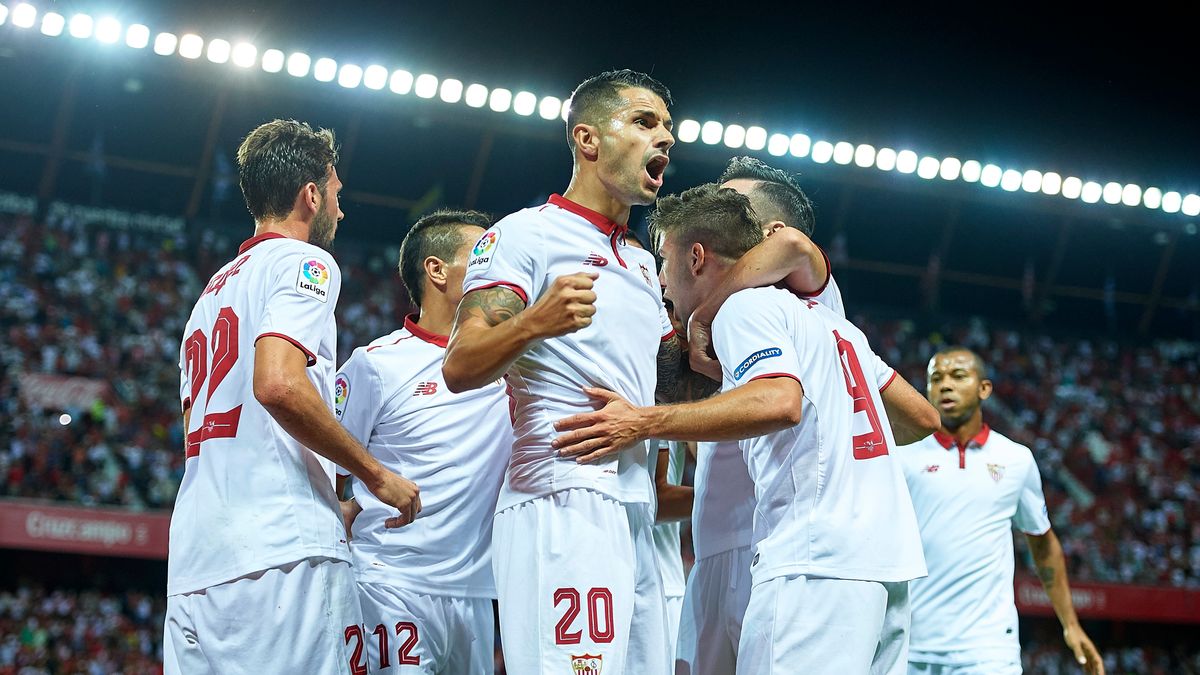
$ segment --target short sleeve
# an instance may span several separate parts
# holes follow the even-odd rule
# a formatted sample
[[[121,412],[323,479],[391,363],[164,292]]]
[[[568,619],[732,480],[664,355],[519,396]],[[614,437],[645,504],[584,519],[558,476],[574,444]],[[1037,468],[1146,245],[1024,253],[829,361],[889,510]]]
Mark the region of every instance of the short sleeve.
[[[661,328],[661,340],[665,342],[675,337],[676,333],[674,326],[666,309],[664,304],[660,302],[659,308]]]
[[[1027,534],[1036,535],[1043,535],[1051,528],[1044,496],[1040,474],[1035,460],[1030,455],[1029,462],[1029,467],[1022,485],[1014,521],[1019,530]]]
[[[824,288],[816,295],[811,298],[813,300],[824,306],[832,311],[840,317],[845,319],[845,309],[839,287],[830,272]]]
[[[540,256],[537,252],[540,244],[536,235],[536,223],[523,223],[506,219],[485,232],[473,247],[467,265],[463,286],[464,293],[496,287],[508,288],[517,294],[527,305],[535,298],[540,290],[534,280],[539,278],[539,266]]]
[[[327,337],[340,289],[340,270],[328,254],[306,251],[289,251],[274,264],[274,284],[265,291],[265,311],[256,340],[269,336],[286,339],[306,354],[309,366],[315,365],[322,340]]]
[[[788,326],[788,310],[778,299],[789,297],[777,291],[757,289],[734,294],[723,304],[713,323],[713,345],[722,367],[726,383],[736,387],[752,380],[769,377],[790,377],[800,382],[800,371],[796,340]]]
[[[892,384],[898,375],[898,371],[891,367],[876,354],[872,351],[875,373],[875,380],[878,391],[883,392]]]
[[[336,417],[352,436],[364,446],[368,445],[382,406],[382,394],[378,376],[371,367],[363,349],[358,349],[342,366],[334,378],[334,412]],[[347,471],[339,466],[336,471],[340,475],[348,475]]]

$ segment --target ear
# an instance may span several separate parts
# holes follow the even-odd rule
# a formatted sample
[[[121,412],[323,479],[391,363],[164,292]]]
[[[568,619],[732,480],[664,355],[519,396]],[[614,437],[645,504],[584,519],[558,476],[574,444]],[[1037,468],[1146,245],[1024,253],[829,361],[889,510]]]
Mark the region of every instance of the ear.
[[[993,391],[993,384],[991,380],[985,379],[981,381],[979,391],[979,397],[981,401],[986,400],[990,397]]]
[[[576,147],[576,152],[580,154],[588,161],[596,161],[599,151],[600,137],[598,128],[594,126],[582,123],[577,123],[572,129],[572,134]]]
[[[688,261],[690,272],[694,277],[699,275],[707,259],[707,253],[702,244],[698,242],[694,242],[691,246],[688,253]]]
[[[764,226],[764,234],[767,238],[778,231],[787,227],[787,225],[780,221],[772,221]]]
[[[308,182],[300,189],[294,206],[299,215],[307,219],[318,213],[322,209],[323,196],[315,182]]]
[[[427,256],[423,262],[423,267],[426,276],[437,290],[444,291],[447,285],[447,264],[440,259],[434,256]]]

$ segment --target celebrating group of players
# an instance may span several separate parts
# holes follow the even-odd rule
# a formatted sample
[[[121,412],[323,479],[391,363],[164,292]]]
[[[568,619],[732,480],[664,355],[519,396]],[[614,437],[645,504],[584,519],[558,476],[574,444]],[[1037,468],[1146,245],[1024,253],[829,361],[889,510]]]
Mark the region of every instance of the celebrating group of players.
[[[335,368],[340,270],[328,252],[340,219],[337,153],[331,132],[280,119],[253,129],[237,151],[240,183],[257,231],[211,279],[190,315],[179,356],[187,462],[171,525],[164,664],[168,673],[491,673],[497,599],[507,673],[558,675],[774,673],[1020,673],[1010,523],[1024,530],[1071,647],[1090,672],[1104,672],[1099,655],[1077,623],[1032,455],[983,425],[979,405],[992,391],[981,359],[963,348],[943,350],[930,361],[927,400],[884,363],[845,314],[826,256],[811,242],[813,208],[792,177],[751,158],[735,158],[719,181],[659,199],[650,217],[654,258],[627,229],[631,205],[655,204],[673,145],[670,92],[651,77],[624,69],[591,77],[573,92],[566,124],[575,167],[566,191],[496,222],[474,211],[438,211],[417,221],[400,246],[399,274],[418,312]],[[690,519],[697,560],[685,587],[679,555],[656,555],[656,523]],[[677,484],[687,449],[697,458],[694,490]]]

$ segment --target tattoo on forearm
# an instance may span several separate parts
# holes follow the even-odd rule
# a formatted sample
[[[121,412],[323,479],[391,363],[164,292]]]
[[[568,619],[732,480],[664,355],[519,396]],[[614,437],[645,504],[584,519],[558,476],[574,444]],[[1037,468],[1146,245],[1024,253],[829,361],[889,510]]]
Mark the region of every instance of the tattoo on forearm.
[[[678,400],[678,395],[680,364],[682,350],[680,342],[677,338],[673,337],[661,343],[657,359],[657,376],[656,399],[663,402],[673,402]]]
[[[1039,566],[1037,569],[1037,573],[1044,587],[1048,590],[1053,586],[1056,576],[1056,571],[1054,567],[1048,566]]]
[[[515,292],[501,286],[469,292],[460,303],[456,317],[456,324],[460,324],[464,319],[479,315],[490,326],[495,326],[513,317],[525,308],[525,304]]]

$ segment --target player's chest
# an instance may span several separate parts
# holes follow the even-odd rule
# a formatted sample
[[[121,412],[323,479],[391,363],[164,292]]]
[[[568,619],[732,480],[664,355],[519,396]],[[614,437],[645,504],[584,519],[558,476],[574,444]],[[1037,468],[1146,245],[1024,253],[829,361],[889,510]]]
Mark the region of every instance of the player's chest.
[[[911,490],[915,498],[925,496],[937,501],[952,501],[958,503],[978,503],[991,508],[1003,509],[1015,504],[1021,483],[1020,468],[1007,459],[970,450],[963,452],[953,448],[949,450],[924,453],[909,468]]]
[[[507,394],[503,380],[498,380],[477,389],[459,393],[452,392],[446,387],[439,365],[394,383],[387,392],[386,401],[377,426],[379,431],[390,434],[427,437],[463,435],[469,431],[496,423],[497,418],[504,423],[509,423]]]

